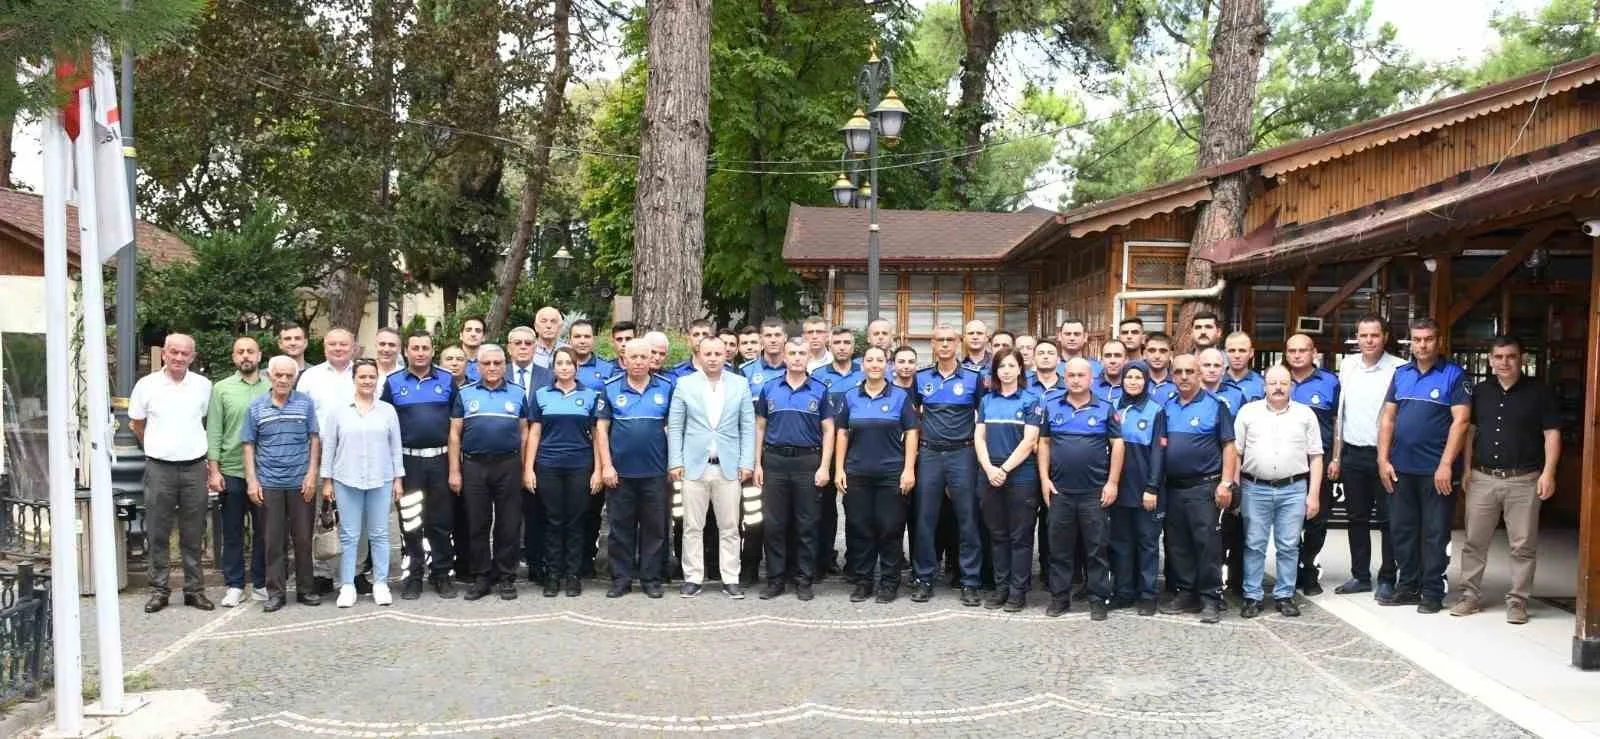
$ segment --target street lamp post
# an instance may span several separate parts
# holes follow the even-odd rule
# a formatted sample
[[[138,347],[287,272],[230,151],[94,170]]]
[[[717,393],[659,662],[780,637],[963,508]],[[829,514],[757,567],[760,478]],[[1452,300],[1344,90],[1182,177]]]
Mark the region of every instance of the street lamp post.
[[[840,130],[845,142],[845,164],[831,189],[836,203],[842,206],[865,207],[868,212],[867,297],[869,322],[879,319],[880,294],[879,275],[880,266],[879,229],[877,209],[879,146],[892,147],[897,144],[909,111],[893,89],[893,64],[886,54],[880,58],[875,40],[870,46],[870,55],[857,76],[857,110]]]

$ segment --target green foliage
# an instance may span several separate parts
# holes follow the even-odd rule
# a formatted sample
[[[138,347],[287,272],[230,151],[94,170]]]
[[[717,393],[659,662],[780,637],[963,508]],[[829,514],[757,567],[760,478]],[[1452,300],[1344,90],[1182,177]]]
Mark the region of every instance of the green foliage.
[[[128,42],[141,51],[153,50],[168,43],[191,24],[202,8],[201,0],[141,0],[125,11],[122,0],[99,0],[11,1],[0,3],[0,59],[20,60],[24,69],[41,70],[46,62],[60,58],[84,58],[98,37],[105,37],[115,50]],[[61,103],[53,75],[33,73],[18,79],[7,76],[0,79],[0,119],[18,111],[37,113]]]
[[[1496,16],[1490,24],[1499,34],[1499,42],[1475,67],[1459,72],[1455,78],[1457,85],[1463,89],[1486,85],[1523,75],[1600,52],[1600,6],[1589,0],[1552,0],[1532,15],[1519,12]]]
[[[237,231],[218,232],[191,240],[194,260],[176,262],[153,271],[141,286],[142,314],[151,322],[154,333],[181,332],[196,336],[198,366],[213,377],[231,371],[229,355],[233,338],[240,334],[254,335],[266,350],[274,345],[273,330],[278,323],[298,318],[295,289],[304,283],[308,265],[282,220],[264,207],[250,215]]]

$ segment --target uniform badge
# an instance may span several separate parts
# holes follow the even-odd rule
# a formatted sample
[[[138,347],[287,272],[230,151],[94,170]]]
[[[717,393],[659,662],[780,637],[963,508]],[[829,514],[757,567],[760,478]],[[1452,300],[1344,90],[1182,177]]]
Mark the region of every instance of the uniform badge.
[[[442,385],[435,385],[434,389],[435,395],[442,395],[444,392]]]
[[[479,410],[479,402],[475,400],[467,402],[467,407],[469,411],[474,413]]]
[[[761,384],[764,379],[763,373],[758,371],[758,372],[753,373],[752,379],[755,384]]]
[[[658,405],[662,405],[666,403],[664,395],[660,393],[656,393],[653,397],[654,402]]]
[[[1091,416],[1087,421],[1087,424],[1092,427],[1097,425],[1097,419]]]
[[[1138,429],[1143,430],[1147,429],[1148,423],[1146,420],[1140,420],[1137,425]]]
[[[816,411],[818,408],[818,402],[814,399],[808,401],[808,411]]]
[[[1018,410],[1015,415],[1017,419],[1022,419],[1024,416],[1024,411],[1020,410]]]
[[[934,385],[930,382],[924,384],[922,390],[923,394],[928,395],[932,394],[934,390]]]
[[[1311,404],[1320,404],[1321,400],[1320,395],[1314,393],[1311,398]]]
[[[1200,424],[1200,419],[1197,417],[1192,417],[1189,422],[1190,425],[1197,428]]]
[[[504,412],[511,413],[515,413],[516,411],[515,403],[508,401],[504,404]]]
[[[622,395],[617,398],[615,402],[616,406],[620,408],[626,406],[627,402],[627,397],[624,395]]]
[[[582,408],[585,403],[584,399],[580,397],[574,400],[576,406]]]
[[[407,387],[402,386],[399,392],[399,396],[403,397],[407,396],[409,391]]]
[[[962,382],[957,382],[954,386],[952,390],[953,393],[958,396],[962,395],[964,391],[964,386]]]
[[[890,406],[887,404],[883,404],[881,407],[882,412],[886,413],[890,410]]]
[[[1053,416],[1052,421],[1055,424],[1062,424],[1064,421],[1064,415],[1058,413]]]
[[[1429,397],[1432,399],[1438,399],[1440,395],[1439,389],[1435,388],[1430,390]]]

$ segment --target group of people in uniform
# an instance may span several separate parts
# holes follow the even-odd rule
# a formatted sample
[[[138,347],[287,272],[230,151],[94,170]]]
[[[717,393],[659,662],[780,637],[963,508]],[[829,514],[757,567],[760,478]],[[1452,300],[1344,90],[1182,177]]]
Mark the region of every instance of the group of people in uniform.
[[[690,598],[715,579],[732,599],[764,581],[759,597],[813,599],[815,584],[836,573],[851,583],[851,602],[929,601],[946,584],[963,605],[1019,612],[1042,590],[1048,616],[1060,616],[1083,600],[1093,621],[1115,610],[1196,614],[1214,624],[1232,590],[1246,619],[1268,607],[1263,583],[1269,544],[1276,552],[1271,608],[1298,616],[1296,596],[1322,593],[1319,566],[1336,482],[1343,485],[1353,571],[1335,590],[1429,613],[1442,609],[1454,490],[1483,491],[1494,504],[1473,500],[1457,616],[1476,612],[1486,543],[1502,517],[1512,534],[1516,584],[1507,596],[1508,621],[1525,622],[1538,503],[1552,495],[1559,420],[1546,388],[1522,377],[1521,345],[1507,336],[1495,342],[1495,408],[1476,409],[1469,376],[1438,352],[1439,326],[1425,317],[1409,323],[1409,362],[1388,353],[1387,320],[1372,314],[1357,321],[1356,350],[1328,372],[1311,335],[1290,336],[1281,363],[1258,373],[1250,336],[1223,332],[1216,314],[1197,314],[1179,354],[1174,338],[1129,317],[1097,348],[1082,320],[1063,320],[1052,337],[992,332],[980,321],[934,327],[929,358],[895,341],[891,324],[873,320],[858,353],[856,332],[809,317],[792,338],[782,320],[721,332],[704,320],[690,326],[691,358],[668,367],[669,337],[622,321],[609,327],[616,358],[596,354],[596,326],[546,307],[499,345],[485,342],[483,320],[467,318],[455,344],[440,347],[428,332],[377,334],[375,366],[379,399],[397,418],[391,474],[403,542],[401,598],[414,600],[430,588],[442,598],[515,598],[522,572],[549,596],[578,596],[594,571],[603,527],[610,597],[662,597],[669,578]],[[317,419],[356,402],[350,333],[336,328],[326,335],[327,362],[304,367],[305,330],[291,325],[278,334],[284,382],[256,378],[261,352],[248,337],[235,344],[236,375],[183,396],[186,336],[169,337],[164,367],[136,387],[129,413],[151,456],[152,604],[166,605],[167,531],[193,508],[183,495],[163,496],[194,458],[163,460],[145,419],[200,412],[205,485],[225,499],[224,606],[244,598],[243,519],[273,510],[272,525],[257,525],[252,583],[274,609],[284,603],[284,537],[308,538],[317,468]],[[187,604],[206,608],[196,542],[182,523]],[[314,604],[324,581],[296,573],[301,602]],[[1376,524],[1382,540],[1374,579],[1370,533]],[[289,498],[289,514],[260,499],[277,493]],[[170,419],[158,429],[161,441],[181,432]],[[843,508],[844,561],[834,549]]]

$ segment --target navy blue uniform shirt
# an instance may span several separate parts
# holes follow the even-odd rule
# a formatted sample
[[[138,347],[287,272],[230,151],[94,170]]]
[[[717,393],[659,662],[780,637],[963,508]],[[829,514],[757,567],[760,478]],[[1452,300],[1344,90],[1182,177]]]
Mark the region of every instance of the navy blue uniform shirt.
[[[1096,397],[1116,405],[1118,404],[1123,394],[1120,381],[1112,381],[1108,379],[1102,373],[1096,375],[1091,387],[1091,392]]]
[[[619,375],[608,381],[598,402],[596,419],[610,421],[609,442],[612,465],[620,477],[637,478],[665,476],[667,472],[667,450],[666,427],[672,389],[671,383],[659,375],[650,375],[642,391],[632,388],[626,375]]]
[[[820,382],[827,388],[830,394],[838,394],[852,389],[865,380],[865,376],[861,369],[859,360],[852,360],[850,371],[841,374],[831,363],[818,368],[811,373],[810,377]]]
[[[1147,380],[1146,393],[1157,402],[1163,404],[1176,397],[1179,392],[1169,369],[1166,379],[1158,381],[1147,373]]]
[[[383,382],[380,399],[391,404],[397,413],[403,447],[414,449],[431,449],[447,446],[452,407],[458,393],[452,375],[442,368],[432,367],[426,376],[419,378],[408,368],[390,375]]]
[[[1053,395],[1043,403],[1042,410],[1046,418],[1045,434],[1050,438],[1050,467],[1048,473],[1059,494],[1098,494],[1109,479],[1110,441],[1121,437],[1116,411],[1111,403],[1090,395],[1089,401],[1081,407],[1073,405],[1067,392]]]
[[[1066,387],[1064,377],[1059,374],[1053,375],[1053,384],[1047,387],[1040,382],[1037,373],[1031,370],[1024,375],[1024,387],[1042,401],[1050,393],[1056,391],[1065,391]]]
[[[522,425],[528,418],[528,401],[523,389],[513,383],[503,380],[497,388],[489,388],[480,382],[468,384],[460,389],[451,411],[451,419],[461,419],[463,423],[460,452],[465,455],[520,453],[522,441],[521,433]]]
[[[766,419],[764,443],[773,445],[820,449],[823,443],[821,422],[830,417],[832,410],[828,395],[828,388],[815,378],[808,377],[797,387],[792,387],[783,374],[756,389],[754,403],[755,415]]]
[[[552,384],[535,389],[530,407],[530,420],[541,425],[535,465],[540,468],[563,469],[583,469],[593,465],[593,450],[592,435],[599,391],[578,384],[572,391],[563,391]]]
[[[1219,398],[1202,389],[1186,404],[1179,396],[1174,396],[1164,404],[1166,419],[1166,479],[1204,477],[1221,474],[1223,467],[1223,447],[1234,440],[1233,415]]]
[[[1438,360],[1425,372],[1420,371],[1414,362],[1408,362],[1396,368],[1385,402],[1397,405],[1390,451],[1390,462],[1398,473],[1431,476],[1439,465],[1453,420],[1452,406],[1469,406],[1471,392],[1467,375],[1462,368],[1452,362]]]
[[[691,360],[684,360],[683,362],[666,369],[662,373],[674,382],[683,377],[692,374],[698,370]]]
[[[1142,495],[1149,489],[1160,496],[1164,485],[1165,448],[1161,444],[1166,435],[1166,417],[1164,408],[1146,396],[1118,410],[1119,427],[1124,441],[1124,462],[1116,504],[1120,507],[1142,507]]]
[[[1091,377],[1098,377],[1103,375],[1103,366],[1099,360],[1085,356],[1080,358],[1082,358],[1089,362],[1091,369]],[[1063,358],[1058,361],[1058,365],[1057,374],[1064,378],[1067,364],[1070,358]]]
[[[1028,391],[1020,389],[1008,395],[1004,395],[994,392],[984,395],[980,402],[978,422],[984,425],[985,435],[985,447],[992,465],[1001,466],[1022,443],[1026,427],[1043,428],[1044,418],[1038,396]],[[1026,474],[1033,474],[1036,467],[1033,454],[1029,454],[1012,474],[1027,470]]]
[[[951,375],[943,375],[936,365],[921,369],[917,372],[915,381],[922,414],[921,441],[935,444],[946,445],[971,442],[975,427],[975,413],[981,392],[982,377],[978,372],[958,365]]]
[[[775,378],[782,377],[787,371],[784,363],[780,360],[777,365],[767,365],[764,354],[756,359],[743,365],[739,369],[741,374],[749,381],[752,388],[758,388]]]
[[[591,354],[588,360],[577,365],[576,378],[579,383],[594,390],[601,390],[606,380],[620,372],[616,364],[597,355]]]
[[[1291,399],[1308,406],[1312,409],[1319,422],[1322,444],[1326,454],[1331,454],[1333,447],[1333,428],[1337,413],[1340,386],[1336,375],[1318,368],[1303,381],[1292,379]],[[1239,407],[1231,407],[1236,415]]]
[[[840,401],[834,419],[837,429],[849,430],[845,469],[847,475],[867,475],[900,477],[905,461],[904,433],[918,427],[918,415],[909,393],[889,382],[878,395],[869,394],[864,383],[856,388],[839,396]]]
[[[1245,403],[1265,398],[1264,376],[1254,370],[1248,370],[1244,378],[1236,379],[1229,372],[1225,371],[1223,377],[1222,384],[1237,389],[1243,396]]]
[[[1207,390],[1220,399],[1227,405],[1230,412],[1236,417],[1245,402],[1243,394],[1238,388],[1223,383],[1215,390]]]

